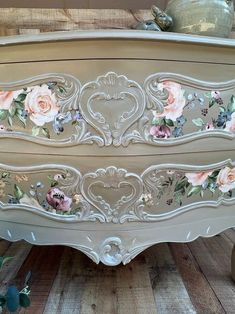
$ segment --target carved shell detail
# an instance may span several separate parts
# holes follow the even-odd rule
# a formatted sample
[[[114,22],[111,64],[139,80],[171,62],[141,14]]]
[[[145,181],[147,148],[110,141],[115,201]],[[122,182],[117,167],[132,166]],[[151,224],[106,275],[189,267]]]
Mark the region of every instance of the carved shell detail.
[[[235,204],[235,165],[229,160],[224,162],[208,166],[190,166],[173,164],[157,165],[147,168],[142,174],[132,173],[125,169],[110,166],[106,168],[102,168],[83,174],[79,170],[69,166],[52,164],[30,167],[14,167],[0,164],[0,210],[5,211],[17,209],[43,216],[56,221],[71,222],[97,221],[105,223],[152,222],[165,220],[192,210],[204,207],[216,208],[222,204],[229,206]]]
[[[235,80],[220,83],[203,81],[173,73],[156,73],[147,77],[144,82],[137,82],[114,72],[110,72],[82,85],[78,79],[70,75],[54,73],[42,75],[16,82],[0,84],[0,138],[17,138],[49,146],[62,147],[79,145],[83,144],[89,145],[95,143],[100,146],[128,146],[129,144],[142,143],[150,145],[162,145],[167,146],[187,143],[191,141],[207,137],[217,137],[233,139],[235,132]]]

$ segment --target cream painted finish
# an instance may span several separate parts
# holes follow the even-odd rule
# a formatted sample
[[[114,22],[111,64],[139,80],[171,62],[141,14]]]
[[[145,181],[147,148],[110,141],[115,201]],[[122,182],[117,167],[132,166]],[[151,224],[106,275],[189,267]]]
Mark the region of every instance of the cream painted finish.
[[[235,92],[235,45],[233,40],[222,40],[183,35],[117,31],[113,32],[82,33],[64,33],[17,38],[0,39],[0,90],[14,90],[56,82],[66,89],[65,95],[56,89],[54,94],[60,101],[60,113],[67,114],[79,110],[82,116],[77,129],[69,125],[60,136],[54,135],[52,126],[48,127],[52,135],[50,139],[31,135],[32,123],[15,130],[13,120],[12,131],[0,132],[0,166],[1,182],[9,181],[9,186],[0,183],[0,190],[5,188],[0,197],[0,237],[12,241],[23,239],[35,244],[46,245],[60,244],[77,248],[86,254],[96,263],[102,262],[111,266],[129,262],[138,254],[151,245],[166,241],[187,242],[202,236],[209,237],[235,225],[235,195],[211,193],[205,187],[191,196],[188,189],[180,204],[170,199],[180,191],[179,184],[183,180],[187,190],[190,184],[185,181],[188,174],[202,172],[217,176],[222,169],[233,169],[235,159],[234,134],[223,129],[197,131],[191,120],[201,117],[201,109],[184,111],[189,123],[184,135],[174,138],[153,138],[150,134],[152,109],[160,115],[168,104],[169,94],[158,90],[161,82],[170,81],[176,84],[180,96],[196,92],[201,95],[218,90],[227,102]],[[56,211],[55,203],[49,203],[55,210],[42,208],[42,199],[48,192],[47,178],[57,178],[61,175],[57,182],[63,200],[79,196],[79,211],[71,214],[68,210],[64,215]],[[31,190],[38,180],[44,184],[40,195]],[[9,204],[7,198],[11,184],[17,201]],[[217,112],[214,108],[207,108],[209,118],[216,117]],[[151,202],[145,201],[147,193],[151,195]],[[14,190],[14,183],[21,189]]]

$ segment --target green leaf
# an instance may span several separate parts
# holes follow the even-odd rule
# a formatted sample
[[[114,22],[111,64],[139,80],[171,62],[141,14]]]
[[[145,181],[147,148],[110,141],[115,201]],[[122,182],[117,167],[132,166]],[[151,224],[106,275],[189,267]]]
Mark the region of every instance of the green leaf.
[[[196,195],[200,193],[202,189],[201,186],[195,186],[191,188],[191,189],[188,193],[187,197],[191,197],[192,195]]]
[[[216,101],[212,98],[211,100],[210,98],[209,104],[209,108],[210,108],[215,105]]]
[[[209,189],[212,193],[213,195],[216,191],[216,189],[215,189],[213,184],[209,184],[208,189],[209,187]]]
[[[0,306],[3,307],[5,306],[6,302],[6,297],[4,295],[0,294]]]
[[[6,257],[0,256],[0,271],[1,269],[5,263],[6,263],[12,259],[14,257]]]
[[[165,119],[166,125],[170,127],[173,127],[174,126],[174,122],[170,119]]]
[[[6,119],[8,115],[8,111],[6,110],[0,110],[0,120],[5,120]]]
[[[24,108],[24,104],[23,103],[14,101],[14,105],[16,108],[17,109],[23,110]]]
[[[46,128],[42,128],[42,131],[43,135],[49,139],[50,139],[50,133],[48,129]]]
[[[198,119],[193,119],[192,121],[196,126],[201,127],[204,125],[204,121],[200,118],[196,118]]]
[[[58,185],[58,181],[54,180],[55,179],[50,176],[48,176],[48,177],[50,184],[51,187],[54,187]]]
[[[178,182],[176,183],[174,192],[178,192],[179,191],[183,189],[181,188],[187,187],[188,182],[187,179],[182,180],[184,181]]]
[[[66,89],[64,87],[60,85],[59,87],[58,85],[58,88],[61,94],[62,93],[66,92]]]
[[[165,119],[163,118],[154,118],[152,122],[152,124],[157,125],[164,125],[165,123]]]
[[[227,107],[227,109],[228,111],[233,113],[234,111],[235,113],[235,96],[233,95],[232,95],[229,103]]]
[[[218,107],[220,108],[220,112],[225,112],[226,110],[226,108],[222,106]]]
[[[210,92],[206,92],[205,95],[207,98],[211,98],[211,93]]]
[[[29,307],[30,305],[30,300],[27,294],[23,293],[21,293],[19,294],[19,298],[20,306],[21,306],[25,308]]]
[[[221,170],[214,170],[216,171],[212,171],[214,172],[208,177],[214,179],[215,177],[216,179],[218,175],[220,171]]]
[[[14,116],[16,112],[16,107],[14,105],[10,105],[12,106],[9,108],[9,113],[11,117],[15,117]]]
[[[22,93],[20,94],[19,94],[15,100],[17,102],[21,102],[22,103],[25,99],[27,95],[26,93]]]
[[[38,136],[40,132],[40,127],[38,126],[34,126],[32,129],[32,135],[34,136]]]
[[[10,173],[8,172],[4,172],[1,174],[1,178],[9,178],[10,177]]]
[[[23,117],[21,113],[17,110],[16,117],[17,115],[17,117],[20,121],[21,123],[22,121],[23,126],[26,127],[26,121],[27,121],[25,117]]]
[[[19,200],[24,196],[24,192],[21,190],[19,186],[15,184],[14,187],[14,196],[15,196],[17,200]]]
[[[8,123],[12,128],[13,122],[11,116],[8,116]]]

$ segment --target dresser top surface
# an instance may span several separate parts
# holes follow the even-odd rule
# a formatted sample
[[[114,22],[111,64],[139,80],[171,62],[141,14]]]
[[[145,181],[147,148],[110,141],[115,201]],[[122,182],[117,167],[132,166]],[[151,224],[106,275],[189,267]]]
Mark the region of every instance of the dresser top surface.
[[[12,45],[21,44],[31,43],[50,42],[58,41],[81,40],[107,40],[114,39],[121,40],[119,39],[128,40],[143,40],[159,42],[168,42],[183,43],[214,46],[231,47],[235,47],[235,39],[228,39],[211,37],[190,35],[186,34],[182,34],[165,32],[141,31],[133,30],[95,30],[93,31],[72,31],[54,32],[44,33],[29,35],[22,35],[2,37],[0,40],[0,46]]]

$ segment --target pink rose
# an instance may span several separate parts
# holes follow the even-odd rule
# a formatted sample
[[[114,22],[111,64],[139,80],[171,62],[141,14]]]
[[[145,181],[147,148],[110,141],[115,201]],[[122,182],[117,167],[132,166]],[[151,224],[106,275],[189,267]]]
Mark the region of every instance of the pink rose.
[[[39,126],[43,126],[44,124],[54,120],[55,116],[58,114],[59,108],[55,96],[51,91],[46,84],[41,85],[43,86],[37,86],[33,87],[32,91],[27,94],[25,101],[25,109],[29,114],[30,118],[35,124]]]
[[[64,192],[57,188],[51,188],[48,192],[46,196],[46,199],[49,205],[51,205],[54,209],[59,210],[66,212],[70,212],[71,208],[70,208],[72,201],[72,199],[68,197],[64,194]]]
[[[160,138],[169,138],[171,135],[171,131],[169,127],[162,125],[163,126],[157,125],[156,126],[152,126],[150,130],[150,134],[155,137]]]
[[[219,188],[222,192],[226,193],[231,190],[235,188],[235,168],[232,168],[226,167],[222,169],[221,169],[218,175],[216,184],[217,183]]]
[[[208,172],[191,173],[186,173],[185,176],[187,177],[188,181],[188,182],[192,184],[192,186],[198,186],[203,185],[203,183],[207,180],[208,176],[210,176],[213,172],[214,171],[210,171]]]
[[[174,121],[179,117],[182,116],[183,110],[186,104],[186,100],[184,96],[184,90],[182,90],[181,85],[177,83],[169,81],[163,81],[165,82],[159,84],[159,89],[165,89],[168,91],[168,95],[167,104],[164,108],[164,112],[161,114],[154,113],[154,116],[157,118],[161,117],[165,117]]]
[[[234,133],[235,131],[235,111],[233,114],[232,112],[231,119],[231,120],[226,122],[226,126],[225,129],[226,131]]]
[[[9,110],[13,101],[14,98],[18,98],[16,97],[23,91],[21,90],[19,91],[0,91],[0,109],[3,110]]]

